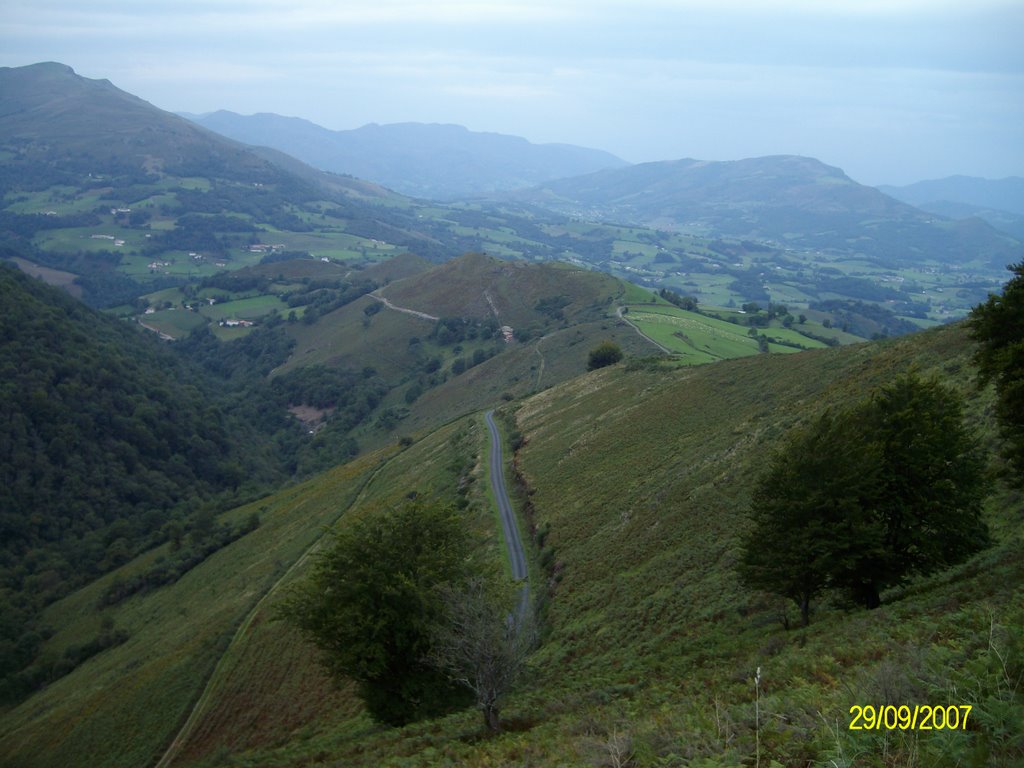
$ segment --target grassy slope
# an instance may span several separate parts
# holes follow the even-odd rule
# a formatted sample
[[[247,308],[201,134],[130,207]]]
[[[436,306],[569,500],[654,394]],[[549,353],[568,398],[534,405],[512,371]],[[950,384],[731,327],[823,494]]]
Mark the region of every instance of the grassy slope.
[[[595,707],[593,730],[604,740],[615,726],[628,732],[648,760],[672,755],[752,757],[752,672],[763,666],[762,747],[785,764],[822,757],[836,745],[822,726],[822,717],[846,729],[851,704],[878,703],[880,684],[912,686],[897,669],[908,666],[911,676],[936,659],[984,655],[989,619],[1019,622],[1024,568],[1015,554],[1020,545],[1020,500],[1010,510],[991,505],[1003,537],[1000,545],[961,568],[890,596],[890,604],[873,613],[824,610],[809,630],[785,633],[772,621],[780,606],[740,589],[732,570],[752,481],[767,453],[788,426],[826,406],[842,406],[912,364],[966,386],[968,347],[960,329],[944,329],[895,342],[796,355],[739,360],[668,374],[604,370],[531,399],[518,414],[528,444],[521,455],[521,465],[532,489],[536,525],[551,527],[546,542],[560,566],[561,580],[551,607],[552,637],[537,657],[542,669],[559,674],[555,688],[609,703]],[[942,695],[941,684],[927,694],[896,692],[896,703],[965,703],[970,691]],[[587,752],[587,738],[577,737],[574,746],[551,748],[548,755],[564,760]],[[974,397],[971,417],[983,422],[988,401]],[[585,710],[574,712],[566,724],[586,722]],[[863,738],[848,750],[880,748]]]
[[[989,433],[988,398],[970,387],[969,346],[957,327],[885,343],[793,355],[746,358],[698,368],[629,371],[620,366],[580,377],[526,400],[517,417],[528,442],[518,458],[532,491],[533,524],[549,531],[540,561],[554,561],[558,585],[548,611],[550,633],[535,659],[534,681],[506,707],[511,729],[497,739],[479,739],[474,712],[398,729],[377,729],[352,716],[346,698],[281,744],[260,746],[231,756],[234,765],[598,765],[632,754],[635,765],[753,765],[759,729],[761,756],[786,765],[856,757],[860,764],[905,764],[914,753],[958,759],[981,742],[978,733],[858,734],[847,731],[851,704],[975,704],[978,724],[1000,678],[990,646],[1007,651],[1006,625],[1021,625],[1020,498],[1002,491],[989,505],[999,544],[959,568],[890,593],[880,610],[847,612],[822,605],[808,630],[783,631],[777,619],[782,604],[742,589],[732,573],[751,484],[767,453],[786,429],[824,406],[847,404],[911,365],[942,376],[971,396],[971,418]],[[755,727],[753,673],[761,668],[760,729]],[[199,764],[216,765],[212,751]]]
[[[980,703],[991,697],[993,675],[956,679],[957,669],[978,670],[996,660],[989,648],[989,630],[996,648],[1006,652],[1005,625],[1020,626],[1024,567],[1020,562],[1020,499],[1004,492],[989,504],[999,543],[964,566],[893,592],[879,611],[846,613],[833,606],[821,606],[808,630],[783,631],[777,619],[782,604],[740,588],[733,571],[752,479],[784,430],[821,408],[851,402],[911,365],[942,376],[971,396],[971,418],[987,429],[988,399],[970,388],[969,344],[957,327],[890,342],[791,355],[748,358],[698,368],[658,371],[604,369],[526,400],[518,416],[527,441],[519,462],[532,489],[533,524],[549,531],[541,559],[556,562],[558,585],[548,611],[550,634],[535,659],[535,686],[514,698],[507,709],[514,728],[498,739],[478,740],[469,714],[398,730],[310,734],[308,741],[239,758],[238,765],[287,764],[283,757],[319,764],[405,765],[606,764],[613,752],[632,754],[637,765],[752,764],[756,753],[753,672],[761,666],[760,755],[790,765],[856,755],[870,765],[885,753],[902,765],[914,749],[958,755],[980,743],[977,733],[859,734],[848,732],[850,706],[860,703],[957,704]]]
[[[627,356],[644,357],[659,353],[657,349],[622,322],[609,320],[585,323],[558,330],[524,344],[513,344],[501,354],[448,379],[444,384],[427,391],[409,407],[409,416],[402,422],[401,431],[406,434],[433,429],[439,424],[471,411],[484,409],[502,401],[503,396],[523,397],[585,372],[590,349],[607,339],[619,344]],[[387,434],[374,434],[360,439],[360,444],[370,447],[390,439]]]
[[[259,510],[262,527],[203,562],[177,583],[97,613],[93,607],[109,580],[149,566],[162,550],[152,552],[50,608],[50,621],[65,626],[47,647],[52,653],[97,633],[104,615],[132,634],[128,643],[102,654],[0,718],[0,764],[15,766],[67,766],[78,755],[89,755],[90,766],[133,766],[154,764],[189,713],[212,672],[215,681],[198,724],[176,761],[231,748],[274,745],[288,740],[299,725],[358,733],[376,731],[349,691],[336,691],[319,669],[315,651],[299,641],[288,627],[271,621],[278,589],[260,604],[268,589],[301,573],[306,562],[285,573],[339,515],[372,514],[375,509],[400,503],[413,489],[426,498],[453,500],[460,476],[469,481],[466,523],[478,534],[483,560],[500,564],[500,540],[482,488],[477,488],[485,431],[478,419],[470,418],[445,426],[403,452],[386,449],[327,473],[314,480],[228,514],[236,522]],[[248,627],[236,637],[235,630],[245,621]]]
[[[0,718],[0,763],[11,766],[66,766],[73,755],[89,755],[92,766],[151,765],[182,721],[238,623],[282,572],[321,534],[321,529],[343,509],[383,456],[370,455],[305,484],[231,512],[224,518],[235,524],[257,511],[262,523],[256,531],[210,557],[175,584],[97,612],[96,605],[104,589],[119,575],[131,575],[167,553],[164,545],[48,608],[46,620],[61,630],[48,643],[45,651],[55,653],[96,636],[105,616],[132,635],[126,643],[97,656]]]
[[[968,345],[960,328],[945,328],[894,341],[792,355],[762,356],[679,370],[605,368],[538,394],[523,403],[517,418],[527,441],[518,463],[532,490],[533,524],[548,531],[540,561],[555,563],[557,587],[547,611],[549,634],[534,661],[534,682],[508,702],[509,731],[496,739],[479,739],[477,717],[472,711],[401,729],[381,729],[367,722],[346,690],[333,691],[316,671],[314,657],[281,627],[258,617],[233,675],[181,765],[396,765],[607,764],[613,753],[632,755],[637,765],[754,764],[754,669],[763,670],[759,695],[761,760],[792,764],[857,757],[861,764],[881,764],[882,753],[903,765],[913,749],[957,755],[980,744],[978,733],[857,734],[847,731],[851,704],[890,703],[977,703],[977,723],[997,673],[989,643],[1006,652],[1003,626],[1023,624],[1020,497],[1003,492],[988,505],[999,543],[964,566],[893,592],[877,612],[849,612],[821,605],[810,628],[786,632],[778,625],[779,602],[740,589],[733,571],[751,485],[766,456],[788,427],[827,406],[848,404],[910,365],[941,376],[971,396],[970,417],[991,435],[988,396],[972,389]],[[15,765],[56,765],[67,747],[117,740],[163,744],[170,734],[164,724],[156,737],[136,731],[156,724],[92,718],[96,670],[107,665],[123,670],[143,644],[135,637],[124,647],[107,652],[3,719],[1,734],[13,723],[25,726],[0,757]],[[482,425],[465,419],[427,437],[390,462],[368,487],[365,502],[396,500],[409,489],[444,491],[481,444]],[[131,674],[128,703],[105,703],[123,714],[141,701],[143,689],[156,701],[183,672],[164,680]],[[189,600],[187,617],[178,617],[170,600],[149,615],[185,624],[179,631],[189,637],[200,606]],[[205,569],[191,589],[218,606],[227,594]],[[80,736],[46,748],[56,723],[78,720]],[[474,523],[487,530],[490,517],[480,509]],[[307,492],[323,495],[315,480]]]
[[[482,255],[468,255],[420,272],[421,262],[412,258],[398,260],[392,274],[397,278],[380,291],[398,306],[434,315],[485,318],[493,314],[484,292],[492,298],[501,320],[519,329],[527,325],[537,334],[534,339],[503,346],[500,354],[458,376],[449,373],[455,357],[471,357],[474,347],[492,349],[495,341],[463,342],[464,350],[456,355],[452,347],[442,347],[429,339],[435,322],[384,307],[367,319],[364,309],[374,306],[374,299],[364,297],[318,319],[312,326],[296,322],[285,327],[297,343],[290,359],[278,370],[285,371],[316,363],[358,370],[369,365],[390,382],[414,375],[424,357],[438,356],[450,377],[441,385],[426,390],[411,406],[396,393],[381,406],[408,407],[409,413],[394,433],[384,432],[369,423],[355,435],[364,448],[382,445],[395,439],[395,434],[423,433],[466,413],[492,406],[504,395],[524,396],[586,371],[588,351],[601,341],[609,338],[619,344],[629,356],[648,356],[659,353],[656,347],[611,315],[613,303],[634,286],[603,274],[554,265],[505,262]],[[571,301],[562,309],[566,321],[556,321],[534,308],[538,300],[562,295]],[[379,277],[388,262],[364,271]],[[421,341],[417,346],[408,344],[414,336]]]

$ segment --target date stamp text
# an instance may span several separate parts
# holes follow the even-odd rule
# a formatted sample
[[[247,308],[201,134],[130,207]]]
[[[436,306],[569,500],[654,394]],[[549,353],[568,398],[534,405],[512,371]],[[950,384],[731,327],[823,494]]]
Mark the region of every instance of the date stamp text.
[[[849,711],[852,718],[849,727],[850,731],[909,730],[966,730],[972,705],[913,705],[886,705],[882,706],[864,705],[853,705]]]

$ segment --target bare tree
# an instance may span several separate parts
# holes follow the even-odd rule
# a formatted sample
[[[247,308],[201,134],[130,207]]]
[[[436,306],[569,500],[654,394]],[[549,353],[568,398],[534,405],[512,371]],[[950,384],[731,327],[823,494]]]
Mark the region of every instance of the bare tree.
[[[434,636],[429,661],[433,666],[473,692],[488,729],[495,732],[500,730],[499,702],[513,687],[524,671],[526,659],[536,642],[536,627],[532,613],[518,596],[514,602],[481,578],[474,578],[460,589],[444,588],[445,622],[438,627]]]

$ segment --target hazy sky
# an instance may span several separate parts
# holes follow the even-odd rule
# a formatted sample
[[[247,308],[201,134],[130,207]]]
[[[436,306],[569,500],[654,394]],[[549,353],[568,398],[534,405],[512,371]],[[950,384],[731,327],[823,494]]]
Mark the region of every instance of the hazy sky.
[[[249,115],[260,111],[302,117],[334,130],[405,121],[456,123],[478,130],[516,134],[535,142],[564,142],[605,149],[633,162],[690,157],[715,161],[771,154],[807,154],[839,167],[863,183],[904,183],[959,173],[996,178],[1024,173],[1024,0],[454,0],[121,0],[0,0],[0,66],[19,66],[51,59],[69,65],[86,78],[104,78],[166,110],[202,113],[222,108]]]

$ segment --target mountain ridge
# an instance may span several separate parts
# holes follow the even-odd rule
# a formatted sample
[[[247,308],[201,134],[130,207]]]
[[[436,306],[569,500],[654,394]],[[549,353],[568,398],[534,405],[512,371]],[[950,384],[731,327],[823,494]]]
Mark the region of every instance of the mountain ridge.
[[[938,179],[923,180],[909,185],[880,185],[878,189],[896,198],[914,205],[921,205],[939,202],[961,203],[984,209],[994,209],[1024,216],[1024,178],[1015,176],[993,179],[962,175],[955,175]]]
[[[954,176],[941,179],[923,181],[903,186],[878,186],[884,193],[932,213],[954,219],[980,218],[996,228],[1024,241],[1024,177],[1008,177],[995,180],[968,176]]]
[[[407,122],[390,124],[371,123],[355,129],[332,131],[303,118],[264,113],[244,116],[223,109],[209,114],[185,116],[201,125],[247,144],[261,144],[279,149],[324,170],[370,179],[409,196],[448,199],[468,197],[510,188],[530,186],[552,178],[575,175],[599,168],[626,165],[624,161],[604,151],[560,143],[535,144],[521,137],[493,132],[476,132],[456,124]]]
[[[730,161],[705,161],[689,159],[653,162],[550,182],[527,191],[508,193],[505,198],[577,217],[608,220],[666,229],[765,240],[788,246],[839,253],[846,252],[890,260],[914,260],[928,253],[953,264],[962,259],[964,249],[991,251],[990,261],[1001,266],[1023,251],[1021,243],[980,223],[943,221],[849,178],[843,171],[815,159],[790,154]]]

